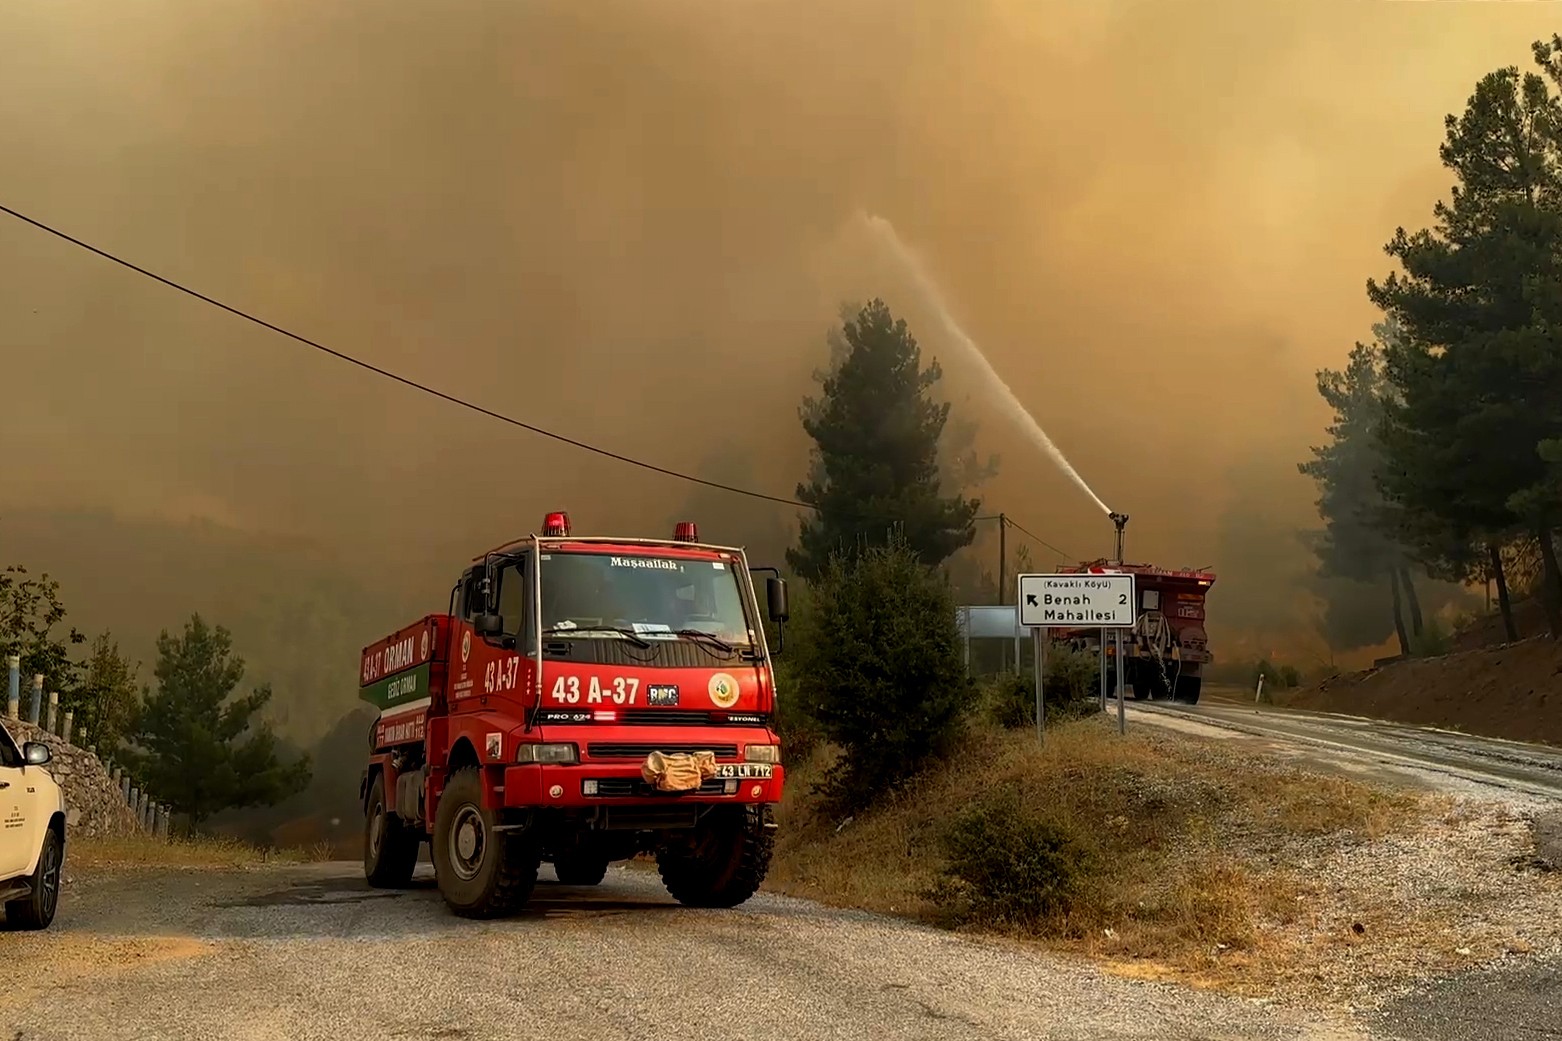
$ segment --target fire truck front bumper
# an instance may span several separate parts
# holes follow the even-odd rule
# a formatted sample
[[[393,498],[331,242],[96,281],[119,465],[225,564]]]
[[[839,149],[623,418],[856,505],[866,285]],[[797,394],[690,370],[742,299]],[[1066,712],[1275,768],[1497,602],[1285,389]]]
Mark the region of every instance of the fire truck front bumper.
[[[781,802],[785,768],[780,764],[748,763],[718,763],[716,776],[705,780],[697,790],[666,792],[643,780],[638,763],[612,764],[587,762],[575,765],[530,764],[511,766],[504,771],[503,804],[509,808],[562,808],[577,809],[598,807],[693,803],[704,804],[771,804]]]

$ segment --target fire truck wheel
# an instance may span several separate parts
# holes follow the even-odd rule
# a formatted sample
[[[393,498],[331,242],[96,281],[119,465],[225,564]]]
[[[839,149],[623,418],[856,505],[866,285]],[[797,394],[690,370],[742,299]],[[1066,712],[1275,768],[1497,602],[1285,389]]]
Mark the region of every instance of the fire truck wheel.
[[[604,880],[608,865],[607,859],[589,854],[577,854],[564,857],[556,857],[553,862],[555,873],[560,884],[571,886],[596,886]]]
[[[366,807],[364,851],[365,876],[370,885],[379,888],[404,888],[409,885],[415,870],[420,844],[420,835],[387,808],[383,774],[377,774],[369,794]]]
[[[496,830],[498,822],[495,812],[483,806],[482,780],[476,767],[465,767],[453,773],[441,794],[435,816],[432,852],[438,885],[447,906],[458,916],[473,918],[495,918],[515,913],[527,902],[536,883],[540,857],[534,842],[522,833]]]
[[[765,827],[769,807],[724,807],[710,812],[687,840],[666,846],[658,854],[658,865],[665,888],[677,900],[686,906],[706,908],[730,908],[742,904],[756,892],[767,873],[773,849],[772,832]]]
[[[1202,676],[1194,677],[1180,677],[1177,682],[1175,700],[1191,705],[1197,705],[1201,692]]]

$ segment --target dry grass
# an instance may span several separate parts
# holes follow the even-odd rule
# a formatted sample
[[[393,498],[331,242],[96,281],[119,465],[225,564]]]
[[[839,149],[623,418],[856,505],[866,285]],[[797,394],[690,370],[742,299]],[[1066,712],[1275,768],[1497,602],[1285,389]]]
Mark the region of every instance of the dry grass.
[[[309,849],[266,849],[232,839],[220,837],[178,838],[164,840],[145,835],[113,838],[101,837],[75,839],[70,843],[68,856],[71,866],[88,870],[125,870],[167,868],[233,869],[257,867],[272,864],[292,864],[321,861],[330,858],[330,849],[323,844]]]
[[[1074,838],[1090,865],[1090,878],[1061,911],[1021,928],[989,925],[985,927],[1068,952],[1100,958],[1133,975],[1171,978],[1250,990],[1291,972],[1308,881],[1301,867],[1316,850],[1371,841],[1419,825],[1437,811],[1435,802],[1346,780],[1314,776],[1205,742],[1143,730],[1122,737],[1098,719],[1058,727],[1040,748],[1030,733],[978,733],[951,765],[924,778],[869,813],[848,821],[827,820],[807,792],[827,768],[832,754],[825,750],[792,769],[771,885],[781,891],[835,905],[858,907],[935,922],[948,922],[942,839],[946,827],[987,793],[1016,793],[1024,806]]]

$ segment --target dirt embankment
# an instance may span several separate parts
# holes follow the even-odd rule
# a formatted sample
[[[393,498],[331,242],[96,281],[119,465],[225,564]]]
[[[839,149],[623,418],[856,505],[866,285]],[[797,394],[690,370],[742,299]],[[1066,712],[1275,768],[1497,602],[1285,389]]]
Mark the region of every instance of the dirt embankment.
[[[1378,668],[1336,676],[1314,687],[1283,694],[1275,700],[1286,707],[1350,714],[1412,724],[1434,726],[1504,739],[1562,745],[1562,644],[1543,636],[1504,646],[1462,651],[1440,657],[1401,661]]]

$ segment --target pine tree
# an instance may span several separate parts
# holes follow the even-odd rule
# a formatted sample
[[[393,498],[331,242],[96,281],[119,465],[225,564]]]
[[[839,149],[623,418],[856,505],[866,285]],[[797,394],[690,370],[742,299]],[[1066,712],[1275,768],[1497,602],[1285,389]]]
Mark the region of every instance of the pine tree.
[[[1562,514],[1539,444],[1562,435],[1562,351],[1555,331],[1562,324],[1562,108],[1551,88],[1562,83],[1562,38],[1534,47],[1539,73],[1522,74],[1514,67],[1494,71],[1479,81],[1461,116],[1448,116],[1441,159],[1457,178],[1449,202],[1436,205],[1434,227],[1411,234],[1400,228],[1385,249],[1405,272],[1368,285],[1370,298],[1404,327],[1405,337],[1386,352],[1386,371],[1396,390],[1382,429],[1387,462],[1382,483],[1406,534],[1425,549],[1442,550],[1455,562],[1469,562],[1473,555],[1457,548],[1481,541],[1497,574],[1506,619],[1514,636],[1500,568],[1500,546],[1522,530],[1538,539],[1544,563],[1547,616],[1553,635],[1562,635],[1562,583],[1551,538]]]
[[[843,810],[854,810],[911,776],[958,741],[964,716],[972,706],[971,680],[966,676],[953,596],[948,585],[902,537],[895,533],[884,545],[829,559],[822,574],[809,584],[810,608],[798,626],[798,643],[804,664],[796,678],[805,713],[845,752],[825,786],[832,800]]]
[[[311,776],[307,756],[285,765],[278,760],[276,740],[269,726],[254,718],[271,698],[271,687],[263,685],[242,696],[233,696],[244,674],[244,660],[232,654],[232,636],[223,626],[210,627],[197,613],[187,622],[180,637],[164,631],[158,638],[157,691],[147,693],[134,740],[140,751],[133,756],[132,771],[143,786],[190,819],[192,829],[215,813],[230,808],[271,805],[303,789]]]
[[[797,548],[787,552],[792,569],[807,580],[819,577],[833,553],[854,554],[869,546],[884,546],[896,531],[924,565],[936,566],[972,541],[979,500],[941,494],[939,442],[948,419],[949,405],[932,400],[930,391],[942,376],[936,361],[923,369],[919,347],[902,320],[896,320],[882,301],[873,300],[842,325],[845,354],[823,381],[823,397],[805,401],[800,411],[805,430],[816,443],[817,453],[809,482],[797,486],[798,499],[816,508],[817,514],[803,522]]]
[[[1317,391],[1334,412],[1329,444],[1312,447],[1312,459],[1297,466],[1300,472],[1314,479],[1320,492],[1316,504],[1325,526],[1311,544],[1320,565],[1320,577],[1348,579],[1353,584],[1390,585],[1393,627],[1403,655],[1412,653],[1412,637],[1420,638],[1423,627],[1422,613],[1404,548],[1386,532],[1392,531],[1392,519],[1380,485],[1384,461],[1379,429],[1384,419],[1386,395],[1391,392],[1383,372],[1383,342],[1399,341],[1391,323],[1376,326],[1377,342],[1355,345],[1345,370],[1321,370],[1317,376]]]

